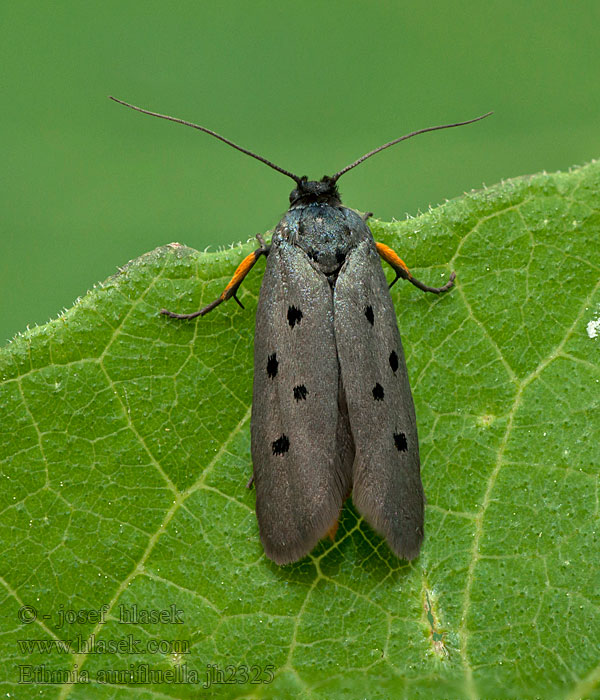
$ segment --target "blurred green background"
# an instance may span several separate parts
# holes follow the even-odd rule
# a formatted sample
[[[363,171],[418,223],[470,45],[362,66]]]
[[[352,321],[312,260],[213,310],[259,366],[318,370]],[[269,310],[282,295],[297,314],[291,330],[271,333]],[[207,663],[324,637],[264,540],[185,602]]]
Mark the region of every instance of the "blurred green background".
[[[0,22],[3,104],[0,114],[2,142],[2,255],[0,339],[4,341],[29,324],[43,323],[125,262],[161,244],[177,241],[202,249],[244,240],[275,225],[285,208],[292,181],[202,133],[132,112],[106,99],[109,93],[143,106],[206,125],[290,170],[316,178],[339,169],[369,149],[416,128],[470,118],[493,109],[496,115],[473,126],[424,135],[378,155],[340,180],[344,203],[384,219],[400,218],[499,179],[545,170],[565,169],[600,156],[600,54],[598,40],[600,4],[597,0],[516,2],[345,2],[328,0],[228,2],[77,1],[35,2],[3,1]]]

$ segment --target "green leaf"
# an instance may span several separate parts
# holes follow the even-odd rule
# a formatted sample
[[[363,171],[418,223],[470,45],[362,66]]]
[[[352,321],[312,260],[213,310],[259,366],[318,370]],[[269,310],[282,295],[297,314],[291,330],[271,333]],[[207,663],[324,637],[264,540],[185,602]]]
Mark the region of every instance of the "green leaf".
[[[94,289],[59,318],[16,338],[0,355],[2,450],[1,528],[2,688],[6,697],[85,698],[311,697],[316,698],[569,698],[600,697],[599,405],[600,298],[599,294],[600,162],[570,172],[517,179],[466,195],[413,220],[372,224],[376,238],[394,247],[422,281],[439,285],[455,268],[458,283],[452,292],[435,298],[401,282],[393,288],[417,408],[427,506],[426,540],[420,557],[411,564],[397,560],[348,503],[335,542],[325,541],[304,561],[282,569],[265,558],[258,538],[253,491],[244,487],[251,473],[249,424],[251,405],[253,322],[263,262],[259,262],[240,292],[245,311],[230,301],[199,321],[179,322],[158,315],[159,307],[188,312],[214,299],[255,242],[211,255],[173,244],[146,254]],[[205,691],[191,681],[194,670],[202,683],[210,664],[230,680],[244,680],[243,667],[273,683],[216,683]],[[134,609],[170,611],[162,622],[123,624],[119,616]],[[167,645],[152,654],[146,643],[180,639],[190,653],[174,654]],[[62,639],[81,646],[70,654],[51,647]],[[185,684],[155,674],[177,672]],[[32,640],[45,640],[50,647],[35,649]]]

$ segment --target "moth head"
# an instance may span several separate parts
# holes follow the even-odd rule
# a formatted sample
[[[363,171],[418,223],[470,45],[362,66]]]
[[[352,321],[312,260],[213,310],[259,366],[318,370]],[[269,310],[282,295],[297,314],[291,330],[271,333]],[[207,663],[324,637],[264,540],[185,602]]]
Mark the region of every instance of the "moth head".
[[[303,176],[297,180],[297,187],[291,192],[289,197],[291,206],[313,203],[323,203],[336,206],[341,204],[340,195],[336,184],[336,180],[328,176],[324,176],[320,181],[309,181],[307,177]]]

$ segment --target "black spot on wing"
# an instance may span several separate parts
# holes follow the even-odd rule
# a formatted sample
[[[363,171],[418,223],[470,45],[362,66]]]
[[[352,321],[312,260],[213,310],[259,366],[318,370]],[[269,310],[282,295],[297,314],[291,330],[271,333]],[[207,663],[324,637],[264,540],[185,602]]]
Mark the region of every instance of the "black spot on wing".
[[[378,401],[382,401],[384,398],[384,390],[382,386],[378,383],[376,383],[372,391],[374,400]]]
[[[364,312],[367,319],[369,323],[373,326],[374,324],[374,314],[373,309],[371,305],[369,305],[365,307],[365,311]]]
[[[294,328],[295,325],[300,322],[303,316],[302,311],[295,306],[291,305],[288,309],[287,316],[288,322],[291,328]]]
[[[289,438],[283,433],[277,440],[273,441],[272,445],[272,449],[273,455],[282,455],[288,452],[290,445]]]
[[[391,368],[394,373],[397,371],[399,365],[399,361],[397,353],[393,350],[390,354],[389,359],[389,363]]]
[[[295,401],[305,400],[308,393],[306,386],[302,385],[298,385],[293,388],[293,393]]]
[[[408,447],[407,442],[406,435],[402,432],[394,433],[394,442],[397,450],[401,452],[406,452]]]
[[[268,376],[272,379],[276,377],[278,370],[278,361],[275,353],[268,356],[267,367],[267,372]]]

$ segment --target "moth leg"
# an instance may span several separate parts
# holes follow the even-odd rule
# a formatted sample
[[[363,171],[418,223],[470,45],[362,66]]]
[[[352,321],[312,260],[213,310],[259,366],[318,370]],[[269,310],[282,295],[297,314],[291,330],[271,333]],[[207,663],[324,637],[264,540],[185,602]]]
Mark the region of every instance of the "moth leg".
[[[160,310],[161,314],[166,315],[172,318],[188,320],[205,315],[223,302],[233,297],[240,307],[244,308],[236,294],[242,282],[259,258],[263,255],[267,256],[271,245],[267,246],[262,236],[259,233],[256,237],[261,246],[242,261],[234,273],[232,278],[221,294],[217,299],[201,309],[195,312],[187,314],[180,314],[172,312],[164,308]]]
[[[367,220],[373,216],[373,212],[366,212],[361,216],[362,220],[366,223]]]
[[[389,286],[391,288],[398,279],[406,279],[415,286],[423,291],[438,294],[449,290],[454,284],[456,273],[452,272],[447,283],[440,287],[433,287],[426,285],[413,277],[407,266],[394,250],[382,243],[376,242],[377,251],[382,259],[384,260],[392,267],[396,274],[395,278]]]
[[[338,518],[326,534],[327,537],[333,542],[335,541],[335,537],[339,526],[339,515]]]

